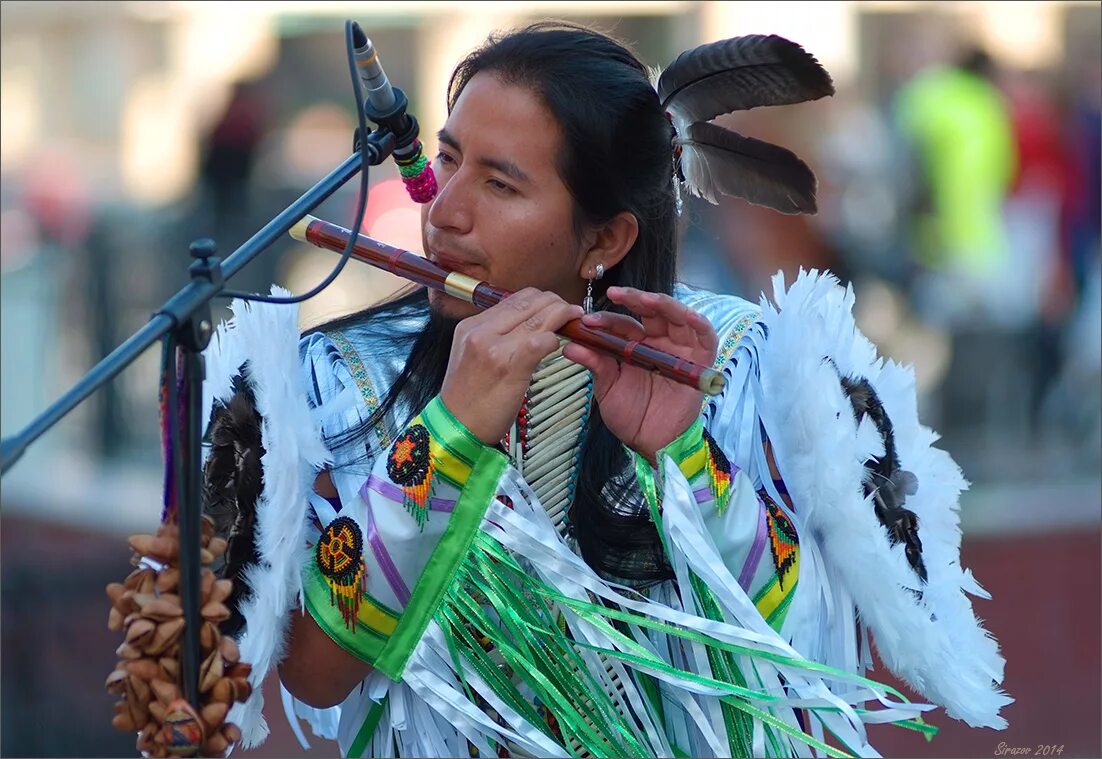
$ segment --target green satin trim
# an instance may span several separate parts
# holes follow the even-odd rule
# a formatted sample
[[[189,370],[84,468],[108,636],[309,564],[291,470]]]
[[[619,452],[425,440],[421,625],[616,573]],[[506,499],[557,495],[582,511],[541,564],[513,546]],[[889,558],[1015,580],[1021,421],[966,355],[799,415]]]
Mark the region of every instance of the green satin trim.
[[[350,746],[347,755],[351,757],[362,757],[369,742],[375,733],[389,698],[389,694],[380,701],[373,704],[359,730],[356,737]]]
[[[704,430],[703,420],[699,418],[680,435],[660,450],[657,457],[660,462],[663,454],[669,455],[680,467],[689,457],[705,445],[703,436]],[[683,471],[686,475],[686,479],[691,481],[693,476],[685,472],[682,466]]]
[[[457,571],[468,553],[472,541],[478,532],[484,514],[497,489],[497,485],[508,463],[506,456],[499,451],[483,445],[442,535],[416,584],[395,630],[374,666],[395,681],[399,681],[410,655],[423,636],[424,631],[448,589],[453,583]]]
[[[461,460],[473,466],[485,449],[490,448],[472,434],[446,407],[438,394],[427,405],[419,416],[431,434],[447,451]]]
[[[518,689],[512,678],[524,682],[555,716],[567,748],[577,747],[596,757],[646,757],[652,753],[636,734],[636,728],[619,711],[574,644],[554,621],[554,609],[529,590],[524,570],[509,556],[493,550],[494,541],[481,533],[476,538],[468,556],[437,616],[452,648],[472,666],[501,699],[554,742],[558,740]],[[505,666],[495,665],[470,633],[467,624],[479,632],[503,660]],[[496,621],[475,598],[483,599],[498,613]]]
[[[481,536],[476,546],[494,560],[498,572],[507,567],[517,584],[527,587],[525,594],[535,599],[544,598],[571,608],[588,622],[617,643],[621,651],[594,646],[578,640],[569,641],[567,657],[578,657],[577,650],[587,650],[660,672],[672,677],[724,691],[730,695],[716,697],[722,703],[727,704],[774,729],[787,734],[833,757],[847,757],[852,755],[838,750],[795,728],[768,712],[750,703],[748,699],[769,703],[783,702],[782,698],[683,670],[670,666],[641,645],[619,631],[609,622],[609,618],[617,618],[628,623],[655,628],[662,624],[630,612],[619,611],[567,598],[526,573],[506,551],[493,541]],[[721,643],[701,634],[668,625],[662,625],[671,633],[707,646],[717,645]],[[565,655],[559,650],[545,651],[539,659],[530,660],[529,667],[533,670],[543,665],[544,660]],[[561,723],[575,725],[582,720],[571,711],[555,713]],[[585,747],[596,755],[605,756],[603,745]],[[650,755],[619,751],[616,756]],[[797,669],[803,663],[783,657],[776,658],[790,661]],[[749,656],[758,656],[759,652],[742,649]],[[728,644],[720,647],[738,648]]]
[[[387,637],[356,620],[355,628],[348,628],[340,611],[332,602],[331,591],[315,561],[311,558],[303,568],[303,600],[308,611],[324,632],[347,652],[372,665],[387,644]]]
[[[704,677],[670,667],[633,640],[620,632],[609,621],[614,620],[658,631],[705,646],[796,669],[816,673],[828,679],[850,682],[895,696],[901,703],[909,703],[909,699],[893,687],[813,661],[749,648],[719,640],[698,632],[638,614],[574,599],[559,593],[549,586],[524,572],[509,553],[494,541],[480,535],[480,546],[500,565],[515,568],[517,578],[525,582],[533,595],[573,610],[634,654],[595,648],[574,640],[574,645],[601,651],[607,655],[656,669],[695,682],[723,689],[743,699],[729,699],[738,708],[746,708],[751,714],[810,745],[816,745],[814,737],[793,730],[790,726],[741,700],[749,697],[766,704],[784,700],[770,694]],[[893,722],[926,732],[919,717]],[[816,707],[812,711],[839,711],[838,707]],[[866,711],[854,708],[855,713]]]
[[[738,711],[728,704],[722,704],[721,708],[733,756],[752,756],[752,723],[745,714]],[[709,648],[707,654],[713,673],[717,678],[744,687],[748,686],[732,654]],[[714,596],[700,578],[693,574],[690,581],[702,612],[706,618],[719,622],[724,622],[719,606]]]

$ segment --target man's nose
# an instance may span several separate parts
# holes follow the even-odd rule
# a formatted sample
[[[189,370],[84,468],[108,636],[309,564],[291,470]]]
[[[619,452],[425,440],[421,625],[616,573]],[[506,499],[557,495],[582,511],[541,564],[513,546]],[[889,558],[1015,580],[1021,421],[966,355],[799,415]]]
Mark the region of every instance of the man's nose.
[[[473,220],[468,193],[464,189],[464,182],[458,171],[440,185],[436,196],[429,206],[428,220],[431,225],[439,229],[444,229],[460,234],[468,233],[471,229]]]

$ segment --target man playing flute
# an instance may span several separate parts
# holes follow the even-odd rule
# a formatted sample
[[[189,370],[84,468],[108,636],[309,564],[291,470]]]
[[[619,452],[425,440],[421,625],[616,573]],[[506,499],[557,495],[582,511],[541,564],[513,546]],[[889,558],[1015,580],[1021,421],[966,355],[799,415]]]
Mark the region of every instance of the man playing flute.
[[[815,99],[833,93],[830,77],[800,46],[776,37],[739,37],[684,53],[653,84],[642,62],[615,40],[578,26],[541,24],[493,37],[457,65],[433,165],[440,190],[422,210],[424,252],[436,264],[516,293],[484,312],[446,293],[417,288],[298,337],[291,307],[239,304],[207,353],[212,448],[207,465],[206,509],[230,544],[224,575],[236,578],[234,614],[224,628],[238,638],[256,687],[276,669],[295,728],[300,718],[351,756],[727,756],[871,754],[865,722],[923,723],[919,714],[930,708],[862,677],[874,639],[883,660],[927,700],[974,726],[1003,727],[1002,659],[965,596],[984,592],[959,562],[958,496],[967,483],[917,419],[911,370],[883,361],[852,323],[852,293],[827,273],[807,272],[760,304],[675,283],[680,193],[730,194],[789,213],[814,211],[814,177],[794,154],[709,123],[717,114]],[[585,324],[721,370],[728,385],[716,398],[558,337],[554,332],[579,316]],[[259,686],[230,714],[248,747],[266,737]],[[260,449],[241,445],[243,428],[260,440]]]

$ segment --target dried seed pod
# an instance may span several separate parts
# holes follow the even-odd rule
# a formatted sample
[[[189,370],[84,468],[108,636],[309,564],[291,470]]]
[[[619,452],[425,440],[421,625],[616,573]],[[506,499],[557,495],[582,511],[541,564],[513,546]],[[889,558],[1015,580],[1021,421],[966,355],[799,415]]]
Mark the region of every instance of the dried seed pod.
[[[113,606],[128,588],[121,583],[114,582],[107,585],[105,591]]]
[[[225,703],[230,703],[234,702],[235,692],[232,679],[227,677],[223,677],[217,681],[211,689],[210,694],[210,698],[212,702]]]
[[[170,591],[176,588],[179,583],[179,571],[177,567],[170,566],[161,571],[157,576],[155,586],[157,590],[162,593]]]
[[[156,573],[150,568],[143,576],[135,591],[138,593],[154,593],[156,581]]]
[[[219,622],[229,618],[230,614],[229,610],[225,605],[218,601],[210,601],[202,607],[200,612],[203,618],[210,621]]]
[[[151,656],[157,656],[165,654],[170,647],[175,644],[184,628],[186,622],[181,616],[159,623],[155,632],[145,648],[145,652]]]
[[[219,537],[212,537],[206,548],[215,558],[220,557],[224,554],[228,545],[228,541],[226,539]]]
[[[180,694],[179,687],[174,683],[159,679],[153,679],[150,684],[151,689],[158,701],[167,706],[180,699]]]
[[[231,677],[238,678],[248,678],[251,672],[251,664],[244,662],[239,662],[228,668],[226,674]]]
[[[230,678],[233,689],[233,702],[244,702],[248,699],[252,692],[252,687],[248,680],[241,678]]]
[[[227,635],[222,637],[219,643],[219,650],[226,664],[231,665],[238,663],[240,658],[240,652],[237,642],[231,637]]]
[[[109,616],[107,625],[109,630],[114,631],[120,631],[123,627],[124,616],[114,605],[109,612]]]
[[[124,732],[133,732],[137,729],[135,725],[132,717],[128,710],[119,713],[114,716],[112,720],[112,725],[118,730]]]
[[[203,565],[208,565],[213,563],[214,558],[214,554],[209,550],[201,547],[199,554],[200,562]]]
[[[120,694],[124,692],[128,673],[125,669],[116,669],[109,674],[105,682],[105,687],[108,692],[115,694]]]
[[[154,571],[151,567],[145,566],[139,566],[131,571],[127,577],[123,580],[123,586],[129,590],[136,590],[147,576],[151,575]]]
[[[211,596],[211,600],[220,602],[224,602],[232,593],[233,587],[233,581],[229,579],[220,579],[215,582]]]
[[[148,702],[142,702],[137,695],[133,687],[133,677],[127,679],[126,686],[125,704],[128,711],[135,730],[140,730],[149,720]]]
[[[159,677],[163,677],[164,673],[156,660],[149,658],[142,658],[125,662],[125,669],[128,673],[141,678],[144,680],[149,681]]]
[[[183,609],[179,604],[175,604],[170,601],[158,598],[144,604],[142,608],[142,614],[152,619],[159,621],[163,621],[183,616]]]
[[[201,592],[201,598],[205,601],[208,599],[214,586],[216,578],[213,572],[208,568],[204,568],[201,573],[201,584],[200,588]]]
[[[170,679],[175,680],[179,675],[179,660],[173,657],[166,656],[161,658],[157,661],[160,667],[168,677]]]
[[[124,641],[116,650],[116,654],[121,658],[131,660],[142,658],[143,652]]]
[[[126,633],[126,641],[140,649],[157,628],[157,624],[152,620],[144,617],[139,617],[132,622],[127,628]]]
[[[137,609],[144,610],[147,605],[157,600],[159,596],[152,592],[144,592],[135,591],[130,598],[131,598]]]
[[[220,727],[224,721],[229,709],[229,703],[212,702],[203,707],[201,714],[204,723],[207,727],[208,731],[212,731]]]
[[[201,748],[203,756],[212,757],[222,757],[229,746],[229,742],[220,732],[216,732],[208,738]]]
[[[222,726],[222,735],[231,743],[236,743],[241,740],[242,735],[238,726],[233,723],[227,722]]]
[[[114,605],[124,617],[132,613],[139,608],[133,599],[136,591],[132,589],[127,589],[119,598]]]
[[[200,668],[200,682],[199,687],[201,693],[205,693],[211,689],[217,681],[223,677],[224,671],[222,659],[217,650],[214,650],[204,661]]]
[[[136,743],[136,748],[140,751],[147,753],[153,751],[156,747],[156,743],[154,737],[158,731],[160,721],[158,718],[155,722],[151,721],[142,729]]]
[[[154,721],[159,725],[163,723],[166,710],[166,706],[158,700],[152,700],[149,705],[149,712]]]
[[[128,678],[128,698],[132,691],[135,697],[137,702],[143,704],[148,704],[151,698],[151,690],[149,684],[145,680],[134,675],[130,674]]]
[[[200,647],[204,653],[212,650],[219,644],[220,638],[220,634],[216,625],[211,622],[203,622],[200,629]]]
[[[173,538],[161,536],[156,537],[142,534],[129,536],[129,544],[136,553],[154,558],[162,562],[167,562],[177,559],[179,555],[179,548],[178,541]]]

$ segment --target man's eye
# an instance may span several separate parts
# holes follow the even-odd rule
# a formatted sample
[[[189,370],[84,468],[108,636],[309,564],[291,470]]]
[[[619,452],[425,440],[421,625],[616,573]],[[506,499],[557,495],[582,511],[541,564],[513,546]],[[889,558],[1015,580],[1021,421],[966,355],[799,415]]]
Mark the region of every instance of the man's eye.
[[[454,159],[448,154],[443,152],[439,152],[436,156],[435,159],[438,163],[445,166],[449,166],[455,163]]]
[[[514,188],[496,179],[491,179],[487,182],[493,189],[504,194],[511,194],[515,193]]]

